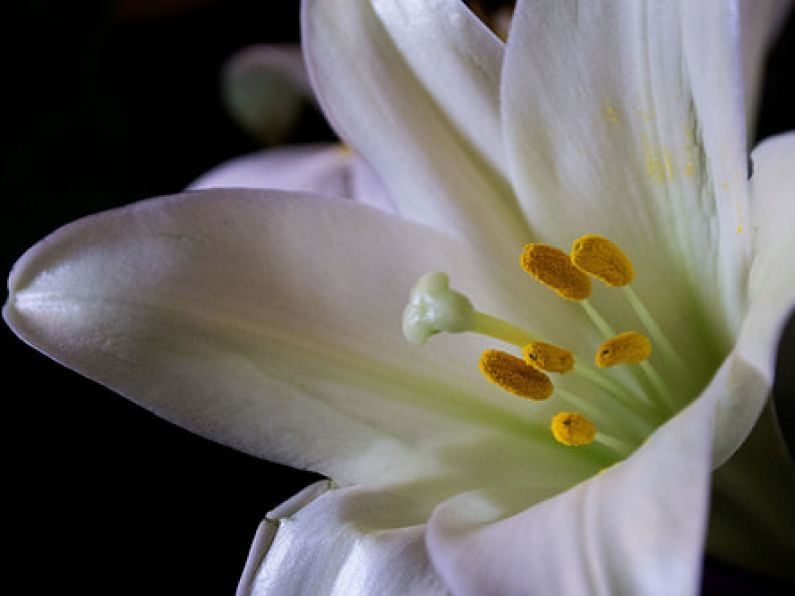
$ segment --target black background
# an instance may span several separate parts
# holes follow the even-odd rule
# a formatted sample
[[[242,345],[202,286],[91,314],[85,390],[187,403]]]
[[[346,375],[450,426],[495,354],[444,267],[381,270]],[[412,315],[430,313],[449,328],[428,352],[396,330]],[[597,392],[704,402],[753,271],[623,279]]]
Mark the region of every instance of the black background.
[[[54,229],[81,216],[151,196],[176,192],[216,163],[259,147],[227,118],[219,99],[218,74],[223,61],[236,49],[252,43],[298,40],[298,2],[183,0],[148,2],[126,0],[118,2],[35,2],[17,5],[4,16],[3,61],[2,160],[0,164],[0,196],[3,203],[2,267],[7,272],[23,251]],[[84,593],[170,593],[229,594],[234,589],[257,524],[267,511],[316,477],[252,458],[192,435],[157,418],[24,346],[6,329],[0,333],[4,356],[3,469],[3,540],[14,555],[4,558],[3,586],[21,582],[30,594],[66,588]],[[795,49],[795,27],[790,23],[772,58],[759,127],[759,137],[795,128],[795,96],[792,72]],[[761,579],[710,562],[705,582],[707,593],[740,593],[747,589],[776,589]],[[294,142],[334,138],[319,116],[310,114],[292,138]],[[776,396],[792,429],[793,370],[779,370]],[[792,324],[785,361],[794,363]]]

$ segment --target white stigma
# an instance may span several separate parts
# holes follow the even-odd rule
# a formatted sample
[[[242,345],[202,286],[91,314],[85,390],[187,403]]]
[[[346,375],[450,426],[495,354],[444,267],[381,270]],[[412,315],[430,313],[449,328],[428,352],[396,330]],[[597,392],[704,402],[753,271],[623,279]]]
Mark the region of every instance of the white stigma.
[[[410,292],[409,302],[403,312],[402,327],[404,335],[409,342],[420,345],[426,342],[428,338],[441,332],[459,333],[471,330],[475,316],[475,310],[467,297],[449,288],[449,276],[440,272],[431,272],[421,276]]]

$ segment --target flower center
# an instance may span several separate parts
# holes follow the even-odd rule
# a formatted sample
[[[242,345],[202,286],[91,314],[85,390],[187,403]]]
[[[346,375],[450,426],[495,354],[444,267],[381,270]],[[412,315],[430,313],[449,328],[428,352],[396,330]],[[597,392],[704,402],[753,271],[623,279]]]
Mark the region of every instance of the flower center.
[[[598,442],[624,456],[628,455],[649,432],[677,409],[664,383],[649,359],[653,344],[660,349],[657,358],[665,358],[665,363],[684,370],[684,363],[630,285],[635,275],[631,261],[615,243],[603,237],[589,234],[574,241],[570,254],[547,244],[528,244],[522,251],[519,264],[530,276],[566,300],[577,302],[605,340],[596,350],[593,358],[597,368],[579,361],[569,349],[541,340],[528,331],[499,318],[476,310],[466,296],[450,288],[448,276],[443,273],[429,273],[422,276],[413,289],[403,316],[403,333],[411,343],[422,344],[431,336],[440,333],[473,332],[506,342],[521,349],[521,357],[497,349],[486,349],[481,355],[479,368],[485,378],[509,393],[535,401],[547,400],[553,395],[573,409],[555,414],[550,423],[552,437],[564,446],[581,446]],[[633,329],[616,332],[588,300],[592,291],[592,276],[610,288],[621,288],[625,299],[644,327],[645,335]],[[567,373],[584,381],[609,399],[586,399],[553,383],[550,376]],[[620,419],[622,432],[618,436],[598,430],[591,418],[604,418],[607,411],[611,420]],[[616,378],[603,369],[626,367],[631,374]]]

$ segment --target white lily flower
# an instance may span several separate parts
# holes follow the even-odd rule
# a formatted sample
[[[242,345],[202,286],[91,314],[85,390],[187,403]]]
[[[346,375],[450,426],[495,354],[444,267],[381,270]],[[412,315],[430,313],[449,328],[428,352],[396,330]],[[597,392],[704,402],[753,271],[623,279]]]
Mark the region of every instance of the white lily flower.
[[[395,214],[353,202],[278,191],[207,188],[88,217],[59,230],[23,255],[11,275],[4,318],[22,339],[58,360],[186,428],[258,456],[325,474],[340,487],[316,486],[271,514],[261,529],[241,582],[241,592],[421,593],[686,594],[697,591],[706,528],[711,473],[746,441],[768,399],[777,334],[795,300],[794,235],[786,228],[795,214],[795,134],[770,139],[753,152],[753,176],[747,180],[746,106],[753,105],[759,63],[781,4],[733,2],[519,1],[506,46],[456,0],[305,0],[303,8],[303,48],[320,102],[343,140],[367,159],[384,185]],[[428,271],[446,271],[447,277],[425,277],[412,303],[449,309],[443,325],[422,332],[478,330],[518,343],[495,318],[580,354],[592,354],[602,341],[598,312],[617,329],[647,331],[655,346],[644,380],[614,370],[555,377],[556,395],[537,404],[511,396],[483,380],[477,365],[481,352],[495,343],[472,334],[433,338],[420,348],[403,341],[399,321],[411,286]],[[515,262],[527,241],[564,245],[589,232],[609,237],[631,257],[636,274],[625,302],[619,289],[596,287],[585,310],[528,279]],[[740,505],[776,516],[770,547],[792,556],[791,484],[776,494],[757,484]],[[596,426],[596,441],[572,448],[554,441],[548,421],[578,395]],[[734,480],[749,470],[742,462],[729,461]],[[738,554],[729,541],[715,549],[728,559]],[[447,281],[469,299],[450,298]],[[792,481],[792,468],[782,466],[785,483]],[[627,393],[650,402],[620,401]]]

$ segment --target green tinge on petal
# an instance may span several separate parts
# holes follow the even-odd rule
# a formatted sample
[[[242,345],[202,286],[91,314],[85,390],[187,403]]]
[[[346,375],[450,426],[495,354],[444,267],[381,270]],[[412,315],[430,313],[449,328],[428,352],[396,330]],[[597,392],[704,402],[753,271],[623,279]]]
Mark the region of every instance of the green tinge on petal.
[[[687,351],[691,343],[680,313],[689,312],[687,320],[705,328],[722,357],[730,350],[746,305],[744,286],[751,249],[744,108],[737,17],[731,2],[633,2],[552,0],[518,3],[508,41],[503,72],[503,126],[514,185],[525,212],[538,233],[538,241],[561,244],[587,233],[600,234],[619,244],[632,260],[638,275],[633,285],[673,341]],[[594,301],[610,316],[616,301]]]
[[[572,488],[523,511],[516,512],[521,486],[515,486],[492,495],[482,491],[458,496],[438,506],[428,524],[428,549],[434,566],[454,593],[525,593],[528,586],[543,586],[546,594],[618,594],[656,595],[664,585],[666,592],[681,594],[695,593],[699,581],[708,502],[711,442],[715,403],[724,387],[725,375],[698,400],[658,430],[632,456]],[[527,485],[527,494],[537,490],[532,483]]]
[[[22,257],[10,279],[11,295],[3,316],[19,336],[48,355],[188,429],[257,456],[325,474],[344,484],[359,483],[414,494],[429,507],[457,491],[526,474],[540,475],[554,485],[573,484],[594,472],[596,461],[557,453],[549,440],[545,408],[529,410],[484,384],[476,367],[480,344],[463,337],[418,349],[405,342],[398,325],[407,289],[431,266],[442,266],[468,287],[491,287],[490,305],[505,291],[484,279],[476,254],[437,233],[349,201],[326,200],[273,191],[207,190],[148,201],[81,220],[56,232]],[[541,465],[554,456],[556,466]]]

